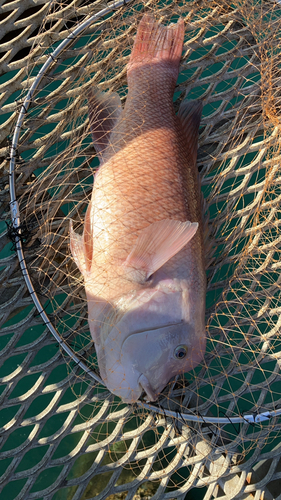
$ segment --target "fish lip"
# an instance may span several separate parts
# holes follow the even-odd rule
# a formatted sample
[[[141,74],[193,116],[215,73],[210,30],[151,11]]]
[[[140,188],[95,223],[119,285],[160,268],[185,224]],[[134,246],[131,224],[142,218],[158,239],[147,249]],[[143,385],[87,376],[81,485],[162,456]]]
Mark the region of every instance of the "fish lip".
[[[141,374],[138,379],[138,382],[139,384],[145,392],[148,398],[148,401],[155,401],[158,397],[158,396],[153,390],[148,380],[144,374]]]

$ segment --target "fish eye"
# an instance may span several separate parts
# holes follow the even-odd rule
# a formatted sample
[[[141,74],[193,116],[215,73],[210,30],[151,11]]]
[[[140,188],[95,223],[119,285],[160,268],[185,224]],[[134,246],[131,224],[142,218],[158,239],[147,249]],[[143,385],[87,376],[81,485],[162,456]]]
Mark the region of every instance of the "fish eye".
[[[176,347],[174,351],[174,357],[177,359],[182,359],[186,356],[188,349],[186,345],[180,345]]]

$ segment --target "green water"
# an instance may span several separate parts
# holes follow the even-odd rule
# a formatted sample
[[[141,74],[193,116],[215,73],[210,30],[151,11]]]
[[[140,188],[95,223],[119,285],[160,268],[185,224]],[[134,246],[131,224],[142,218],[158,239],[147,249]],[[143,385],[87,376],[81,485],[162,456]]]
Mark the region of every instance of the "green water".
[[[28,355],[28,346],[45,333],[45,326],[30,326],[17,341],[15,347],[26,347],[26,351],[11,357],[0,368],[0,378],[9,377],[25,360]],[[16,472],[27,471],[43,460],[50,447],[47,443],[27,451],[16,468]],[[59,476],[63,466],[49,467],[40,474],[30,493],[39,492],[53,484]],[[25,442],[35,426],[31,425],[15,430],[1,448],[2,452],[15,449]],[[47,419],[41,432],[39,438],[46,438],[59,431],[69,416],[69,412],[65,411]],[[76,447],[82,435],[78,433],[65,436],[61,441],[54,454],[52,459],[66,458]],[[32,373],[20,378],[9,398],[23,397],[39,380],[41,373]],[[55,394],[55,390],[47,394],[39,394],[33,401],[24,416],[25,419],[35,417],[47,407]],[[85,473],[92,465],[98,452],[92,452],[78,458],[71,469],[67,479],[78,477]],[[112,471],[93,478],[81,500],[86,500],[102,491],[112,475]],[[39,350],[31,363],[30,368],[54,358],[60,350],[56,342],[52,340],[50,344]],[[0,495],[0,500],[13,500],[23,487],[27,478],[7,483]],[[45,384],[59,384],[69,375],[66,363],[62,360],[52,372]],[[31,313],[33,306],[29,305],[16,310],[8,319],[1,329],[15,325]],[[4,426],[12,417],[16,417],[21,405],[19,404],[0,411],[0,426]],[[124,443],[117,443],[112,447],[111,454],[106,454],[103,460],[104,465],[112,462],[112,453],[122,455],[126,451]],[[53,496],[51,500],[70,500],[76,489],[77,488],[63,488]],[[206,492],[206,487],[192,490],[186,494],[185,500],[201,500]],[[117,484],[125,484],[135,479],[135,473],[128,469],[124,469]],[[158,482],[147,483],[141,487],[141,495],[152,494],[157,490]],[[66,141],[50,148],[45,155],[46,158],[62,151],[69,145]],[[182,478],[188,478],[190,471],[186,468],[171,477],[174,483],[180,485]],[[67,404],[75,401],[76,397],[70,387],[65,393],[59,404]],[[4,350],[16,333],[7,333],[0,336],[0,349]],[[206,89],[204,85],[197,85],[188,97],[194,99],[200,98]],[[38,138],[50,132],[55,125],[43,125],[34,135],[32,139]],[[221,69],[221,63],[216,63],[205,69],[203,76],[214,75]],[[73,425],[80,423],[93,413],[93,406],[83,407],[84,417],[78,416]],[[228,392],[239,387],[239,381],[237,376],[235,381],[226,381],[222,389]],[[7,243],[0,253],[0,260],[12,256],[11,244]],[[56,90],[58,83],[51,82],[38,97],[43,97]],[[13,459],[13,457],[0,461],[0,476],[7,470]],[[230,267],[219,269],[217,279],[233,274],[234,269]],[[207,296],[207,306],[210,307],[221,293],[221,289]],[[242,57],[233,62],[233,69],[242,68],[248,60]],[[236,82],[231,80],[218,85],[215,92],[221,92]],[[204,116],[208,116],[220,103],[204,106]],[[18,72],[16,71],[0,77],[0,83],[8,82]],[[182,84],[193,75],[188,71],[180,75],[178,83]],[[223,365],[214,360],[209,372],[215,374]],[[208,399],[211,386],[206,386],[200,393],[201,398]],[[210,49],[206,46],[191,56],[196,59]],[[252,406],[253,401],[245,401],[239,408],[240,412]],[[221,52],[231,50],[233,42],[227,42],[221,46]],[[29,150],[21,155],[26,161],[33,156],[35,150]],[[56,112],[64,107],[66,102],[60,101],[52,112]],[[67,202],[62,208],[66,215],[73,207]],[[153,436],[148,435],[144,444],[151,447],[153,441]],[[10,96],[9,103],[19,97],[19,91]],[[82,37],[78,43],[82,46],[87,44],[87,37]],[[210,38],[220,28],[218,26],[207,34]],[[0,234],[6,229],[5,222],[0,222]],[[45,172],[42,167],[35,171],[37,177]],[[250,78],[254,81],[260,77],[254,71]],[[158,459],[162,466],[166,465],[164,455]],[[211,215],[221,207],[213,205],[211,209]],[[56,297],[56,301],[61,302],[66,298],[62,295]],[[8,119],[10,114],[2,115],[2,123]],[[77,392],[83,393],[87,387],[80,386]],[[132,419],[127,429],[134,428],[135,423]],[[222,189],[228,190],[231,184],[226,182]],[[63,64],[73,64],[73,59],[65,60]],[[243,161],[249,162],[253,159],[249,154]],[[177,451],[171,448],[169,451],[172,457]],[[2,383],[1,392],[5,390],[6,384]],[[203,189],[205,197],[208,193],[207,187]],[[49,305],[46,311],[51,313],[51,305]],[[55,195],[54,191],[50,190],[49,195]],[[68,327],[72,326],[70,317]],[[97,437],[92,435],[93,443]],[[175,102],[179,96],[175,93]],[[76,161],[84,161],[83,157]],[[230,101],[228,107],[234,104]],[[218,253],[224,249],[217,249]],[[229,226],[229,232],[233,227]],[[43,500],[42,496],[37,500]]]

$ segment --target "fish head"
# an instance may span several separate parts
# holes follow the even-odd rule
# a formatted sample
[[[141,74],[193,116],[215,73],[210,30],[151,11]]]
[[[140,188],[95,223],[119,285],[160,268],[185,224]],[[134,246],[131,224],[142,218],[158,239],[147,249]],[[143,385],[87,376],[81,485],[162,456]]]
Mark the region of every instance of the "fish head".
[[[122,347],[123,361],[123,366],[128,367],[133,365],[135,370],[140,374],[138,383],[146,393],[148,400],[152,401],[156,400],[159,394],[165,387],[170,380],[181,373],[187,372],[193,369],[201,361],[205,351],[205,336],[197,339],[191,325],[181,321],[181,323],[130,335],[125,341]]]
[[[130,311],[113,327],[102,346],[98,348],[98,358],[101,375],[108,389],[114,394],[122,398],[125,403],[135,403],[144,391],[148,401],[155,401],[168,382],[178,374],[190,371],[201,362],[205,354],[206,338],[204,320],[197,317],[195,322],[183,320],[179,313],[181,308],[176,306],[182,304],[179,293],[172,294],[168,302],[165,302],[165,295],[156,293],[150,300]],[[159,310],[160,298],[164,302]]]

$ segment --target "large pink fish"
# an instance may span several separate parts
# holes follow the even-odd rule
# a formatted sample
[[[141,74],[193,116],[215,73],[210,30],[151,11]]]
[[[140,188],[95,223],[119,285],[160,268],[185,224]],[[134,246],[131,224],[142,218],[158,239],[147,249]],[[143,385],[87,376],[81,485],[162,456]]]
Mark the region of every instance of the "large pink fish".
[[[72,255],[84,278],[87,297],[90,330],[95,344],[101,376],[108,389],[126,402],[135,402],[144,391],[148,400],[154,401],[173,376],[193,369],[202,359],[205,352],[205,278],[200,195],[196,165],[198,132],[202,106],[198,101],[182,102],[177,116],[174,111],[172,98],[178,74],[184,36],[184,21],[180,18],[177,23],[164,27],[146,13],[140,23],[127,69],[128,94],[124,109],[117,93],[91,93],[89,97],[89,117],[93,140],[100,159],[100,166],[95,178],[91,201],[86,213],[83,236],[77,234],[70,228]]]

